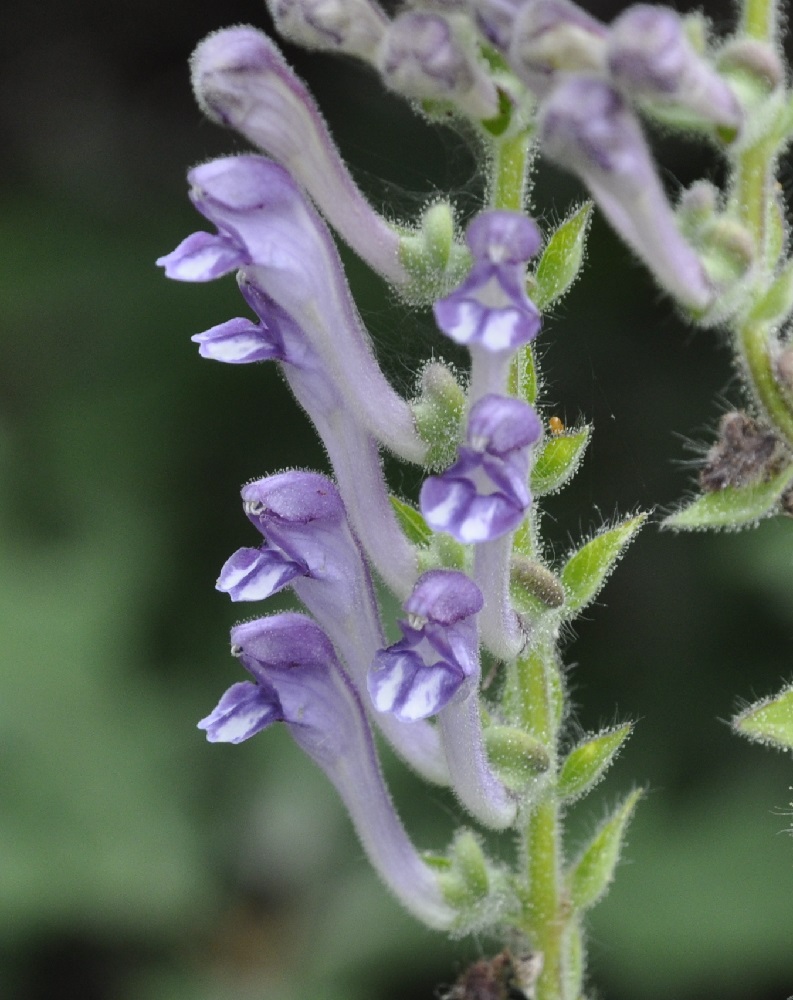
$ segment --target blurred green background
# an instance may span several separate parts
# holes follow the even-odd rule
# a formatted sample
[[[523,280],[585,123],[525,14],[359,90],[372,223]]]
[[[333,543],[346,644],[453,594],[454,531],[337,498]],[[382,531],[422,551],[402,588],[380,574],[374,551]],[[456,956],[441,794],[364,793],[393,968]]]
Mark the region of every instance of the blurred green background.
[[[212,589],[218,568],[235,547],[254,542],[237,500],[241,482],[291,465],[324,468],[324,455],[272,366],[229,367],[200,360],[188,336],[242,312],[233,281],[189,287],[165,281],[152,262],[201,224],[186,200],[185,168],[202,159],[246,146],[203,120],[191,100],[185,60],[204,33],[235,22],[268,24],[262,7],[248,0],[163,5],[152,1],[43,3],[32,14],[20,4],[4,13],[0,78],[0,222],[4,265],[0,274],[4,361],[0,369],[0,614],[5,645],[0,713],[0,997],[23,1000],[428,1000],[470,960],[500,946],[483,938],[449,943],[406,917],[371,874],[333,792],[278,729],[239,747],[209,746],[194,724],[240,674],[227,649],[228,626],[243,614]],[[793,992],[793,839],[789,836],[792,760],[732,738],[725,724],[739,701],[772,692],[790,677],[793,645],[793,522],[787,519],[741,535],[672,536],[647,527],[592,611],[569,638],[570,687],[581,729],[637,718],[636,736],[603,787],[571,815],[573,847],[620,795],[639,783],[648,786],[612,893],[594,913],[589,951],[596,994],[614,1000],[782,1000]],[[595,220],[585,278],[547,321],[540,341],[546,379],[545,414],[594,421],[595,440],[574,485],[546,505],[549,545],[558,555],[617,511],[669,508],[694,482],[690,460],[709,442],[720,413],[741,394],[718,335],[687,330],[602,223]],[[452,189],[462,210],[472,211],[482,196],[472,156],[458,132],[429,127],[355,64],[286,50],[314,90],[357,179],[385,210],[411,214],[435,191]],[[381,356],[395,383],[410,390],[416,362],[434,351],[451,357],[425,315],[417,319],[347,255],[351,281]],[[420,847],[443,847],[460,813],[451,798],[421,787],[390,759],[386,764],[398,806]],[[720,166],[695,144],[663,142],[670,188],[704,174],[718,179]],[[581,192],[569,179],[541,166],[536,194],[542,222],[558,221]],[[409,495],[417,484],[414,473],[393,468],[393,487]]]

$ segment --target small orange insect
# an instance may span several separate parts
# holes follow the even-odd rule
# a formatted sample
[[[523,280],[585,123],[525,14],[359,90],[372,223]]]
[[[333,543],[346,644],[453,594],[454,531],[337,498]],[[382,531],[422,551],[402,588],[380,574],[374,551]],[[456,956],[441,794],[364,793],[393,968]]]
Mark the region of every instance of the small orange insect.
[[[548,424],[551,432],[554,436],[562,434],[565,430],[565,425],[559,416],[553,416],[549,418]]]

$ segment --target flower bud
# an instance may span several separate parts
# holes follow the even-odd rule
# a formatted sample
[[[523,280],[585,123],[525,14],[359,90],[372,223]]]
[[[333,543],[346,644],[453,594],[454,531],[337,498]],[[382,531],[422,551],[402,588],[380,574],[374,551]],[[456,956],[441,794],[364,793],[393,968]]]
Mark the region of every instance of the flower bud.
[[[442,100],[452,102],[475,119],[490,119],[498,113],[498,95],[495,85],[481,66],[472,45],[466,45],[460,33],[455,32],[450,19],[431,13],[407,11],[398,15],[390,25],[381,45],[377,65],[386,87],[407,97],[419,100]]]
[[[388,23],[386,16],[379,6],[367,0],[267,0],[267,6],[279,33],[288,40],[305,48],[342,52],[368,60],[372,57]]]
[[[514,23],[507,58],[513,69],[536,94],[546,93],[558,72],[580,72],[597,74],[605,72],[605,40],[608,32],[605,26],[569,0],[531,0],[521,7]]]
[[[670,103],[685,108],[704,121],[734,129],[740,126],[742,119],[741,107],[731,89],[706,60],[696,52],[687,38],[682,20],[676,13],[668,8],[640,4],[630,8],[613,22],[608,38],[608,66],[613,82],[630,97],[641,97]]]

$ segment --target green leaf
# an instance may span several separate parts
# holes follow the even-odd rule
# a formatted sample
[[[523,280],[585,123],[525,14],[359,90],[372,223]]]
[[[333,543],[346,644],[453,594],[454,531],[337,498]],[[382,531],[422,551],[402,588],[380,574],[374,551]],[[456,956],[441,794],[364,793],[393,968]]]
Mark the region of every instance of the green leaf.
[[[570,752],[563,763],[558,780],[558,790],[561,797],[569,801],[578,798],[590,790],[602,777],[633,730],[633,723],[627,723],[603,732],[582,742]]]
[[[585,426],[581,429],[569,431],[549,437],[542,446],[538,454],[531,472],[531,489],[533,494],[539,496],[550,493],[558,489],[574,475],[580,464],[590,436],[590,426]]]
[[[778,502],[793,481],[793,465],[765,481],[739,487],[726,487],[721,490],[705,494],[663,521],[662,527],[683,530],[700,530],[736,527],[753,523],[776,512]]]
[[[538,775],[547,771],[550,765],[550,758],[547,750],[543,743],[523,730],[509,726],[496,725],[487,727],[484,732],[485,742],[488,758],[503,782],[511,789],[518,791],[525,789]]]
[[[776,696],[762,700],[751,706],[733,720],[733,726],[737,732],[755,741],[776,746],[780,748],[793,750],[793,683]]]
[[[534,286],[530,293],[532,299],[541,311],[565,294],[578,276],[583,260],[586,238],[593,207],[592,202],[586,202],[553,233],[547,244],[537,267],[534,277]]]
[[[526,401],[531,405],[535,404],[539,389],[537,370],[532,347],[530,343],[520,348],[515,355],[510,369],[509,388],[510,394]]]
[[[602,587],[626,548],[646,519],[647,514],[641,513],[599,533],[571,556],[561,571],[561,580],[567,596],[566,611],[568,616],[574,615],[593,600]]]
[[[390,494],[389,499],[397,517],[398,522],[403,533],[411,543],[424,547],[429,545],[433,537],[433,533],[418,510]]]
[[[604,895],[613,879],[616,866],[619,859],[626,827],[643,792],[638,788],[629,795],[599,829],[577,860],[571,866],[567,878],[570,897],[574,910],[578,911],[590,908]]]

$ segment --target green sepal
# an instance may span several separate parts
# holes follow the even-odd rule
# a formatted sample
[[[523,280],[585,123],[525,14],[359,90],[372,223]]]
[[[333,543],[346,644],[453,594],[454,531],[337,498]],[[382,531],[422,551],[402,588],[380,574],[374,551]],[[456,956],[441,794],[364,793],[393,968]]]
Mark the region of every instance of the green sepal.
[[[776,513],[779,500],[793,482],[793,466],[789,466],[766,481],[739,487],[729,487],[702,495],[684,508],[664,519],[661,527],[679,530],[701,530],[739,527],[755,523],[761,519]]]
[[[550,757],[548,751],[543,743],[523,730],[510,726],[494,725],[484,729],[485,748],[490,762],[505,785],[513,791],[522,791],[550,767]]]
[[[617,809],[601,826],[575,862],[571,865],[567,875],[568,892],[574,911],[581,911],[589,908],[599,901],[606,892],[613,878],[622,847],[625,830],[643,793],[640,788],[626,797]]]
[[[466,909],[486,898],[490,889],[490,879],[487,860],[478,839],[471,831],[461,830],[456,835],[446,858],[430,857],[424,859],[436,870],[439,883],[446,901],[456,909]]]
[[[565,613],[570,618],[592,601],[605,583],[626,548],[646,519],[646,513],[640,513],[598,534],[573,554],[562,569],[560,577],[566,593]]]
[[[410,277],[408,283],[397,290],[402,297],[413,303],[430,303],[460,282],[470,268],[471,258],[469,249],[454,240],[455,226],[453,209],[450,203],[441,201],[429,206],[424,212],[418,230],[400,229],[399,258]]]
[[[529,293],[537,308],[542,311],[565,294],[578,276],[583,262],[587,233],[591,219],[593,206],[593,202],[586,202],[558,227],[550,237],[535,271],[531,288]]]
[[[530,484],[532,493],[537,496],[548,494],[557,490],[573,476],[579,467],[589,440],[591,427],[585,426],[579,429],[568,431],[547,438],[540,449],[531,472]]]
[[[789,316],[793,308],[793,260],[789,260],[782,268],[765,293],[752,309],[748,317],[749,322],[781,325]]]
[[[557,787],[560,797],[568,801],[576,799],[587,793],[602,777],[633,730],[633,723],[626,723],[620,726],[607,730],[587,739],[578,745],[568,754],[561,767]]]
[[[420,511],[391,494],[389,500],[395,512],[400,528],[407,539],[412,543],[421,547],[427,547],[431,542],[434,534],[432,530],[426,523]]]
[[[429,448],[423,462],[427,469],[446,469],[455,459],[461,432],[461,427],[466,400],[465,394],[451,370],[441,362],[433,361],[426,366],[421,376],[420,395],[411,405],[417,431]]]
[[[793,683],[785,688],[777,695],[757,702],[734,718],[732,723],[735,731],[754,741],[784,749],[793,750]]]

